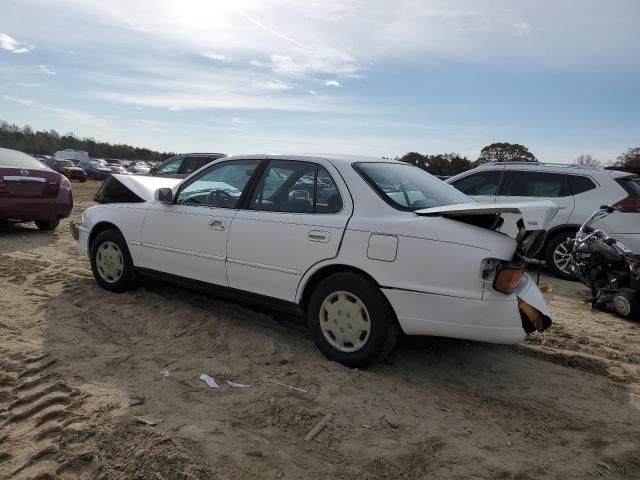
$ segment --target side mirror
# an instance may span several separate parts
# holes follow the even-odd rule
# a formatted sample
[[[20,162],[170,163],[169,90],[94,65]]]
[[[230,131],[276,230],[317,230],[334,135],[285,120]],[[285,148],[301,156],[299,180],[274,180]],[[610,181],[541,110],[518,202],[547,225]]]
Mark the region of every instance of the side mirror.
[[[169,204],[173,203],[173,193],[171,189],[169,188],[161,188],[155,191],[155,199],[163,203]]]

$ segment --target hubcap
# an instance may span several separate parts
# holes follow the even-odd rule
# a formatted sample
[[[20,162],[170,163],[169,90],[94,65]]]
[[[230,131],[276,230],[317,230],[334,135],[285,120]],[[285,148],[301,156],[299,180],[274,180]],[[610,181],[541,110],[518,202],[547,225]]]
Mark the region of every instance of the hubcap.
[[[121,251],[117,245],[109,240],[100,245],[96,253],[96,267],[101,278],[108,283],[116,283],[122,276],[124,269],[124,263]]]
[[[571,275],[570,267],[571,255],[566,241],[557,246],[553,254],[553,260],[555,265],[559,270],[568,275]]]
[[[320,325],[325,338],[333,347],[340,351],[349,353],[357,351],[364,347],[369,338],[371,329],[371,321],[365,305],[359,298],[350,292],[342,291],[337,291],[330,294],[321,305],[319,317]]]

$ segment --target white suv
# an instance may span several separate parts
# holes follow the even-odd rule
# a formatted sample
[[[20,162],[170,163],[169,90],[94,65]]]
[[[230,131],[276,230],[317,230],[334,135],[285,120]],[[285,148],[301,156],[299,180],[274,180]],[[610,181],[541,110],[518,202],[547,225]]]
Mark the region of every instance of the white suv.
[[[622,208],[623,212],[615,213],[598,222],[594,227],[603,230],[624,244],[636,254],[640,254],[640,178],[634,174],[611,170],[587,168],[567,165],[521,162],[495,163],[486,164],[448,179],[447,182],[477,201],[485,203],[502,202],[520,202],[524,200],[551,200],[561,208],[550,224],[540,258],[547,263],[558,277],[568,279],[572,278],[568,271],[567,238],[574,235],[580,226],[592,212],[602,205],[611,205]],[[505,221],[503,225],[511,225],[515,222]]]

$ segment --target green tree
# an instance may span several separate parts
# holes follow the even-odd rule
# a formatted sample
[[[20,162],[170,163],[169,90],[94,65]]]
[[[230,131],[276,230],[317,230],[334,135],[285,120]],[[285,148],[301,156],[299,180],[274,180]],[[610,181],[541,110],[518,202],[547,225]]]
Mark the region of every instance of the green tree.
[[[537,158],[524,145],[507,143],[495,143],[488,145],[483,148],[477,161],[480,164],[494,161],[495,162],[509,162],[514,161],[537,162]]]
[[[630,167],[628,168],[640,169],[640,147],[635,147],[629,149],[624,153],[617,157],[615,164],[617,166]]]
[[[17,125],[0,120],[0,147],[14,149],[37,155],[53,155],[56,151],[68,148],[86,151],[92,158],[111,158],[161,161],[173,155],[172,153],[154,151],[147,148],[140,148],[122,144],[114,145],[103,142],[99,142],[92,138],[78,138],[71,131],[61,136],[56,130],[40,131],[34,131],[30,125],[25,125],[22,129]]]

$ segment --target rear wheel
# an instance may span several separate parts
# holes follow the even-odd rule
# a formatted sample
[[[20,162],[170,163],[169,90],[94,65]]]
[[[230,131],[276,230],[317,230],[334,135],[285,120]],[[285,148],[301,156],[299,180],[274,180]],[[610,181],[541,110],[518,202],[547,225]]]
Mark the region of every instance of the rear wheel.
[[[59,225],[60,221],[59,219],[55,219],[53,220],[38,220],[34,221],[34,222],[39,229],[45,231],[50,230],[54,230]]]
[[[575,232],[564,232],[553,236],[547,244],[545,252],[545,260],[547,265],[557,277],[566,280],[577,280],[570,270],[570,261],[571,253],[568,240],[575,237]]]
[[[320,282],[312,293],[307,309],[308,325],[316,344],[326,357],[352,368],[362,367],[383,359],[391,352],[397,341],[400,331],[395,315],[383,294],[374,282],[360,275],[349,272],[332,274]]]
[[[120,293],[127,291],[135,287],[137,277],[137,273],[132,261],[126,242],[120,232],[114,229],[110,229],[99,233],[91,245],[90,250],[90,257],[92,270],[94,277],[99,285],[103,288],[110,291]]]

